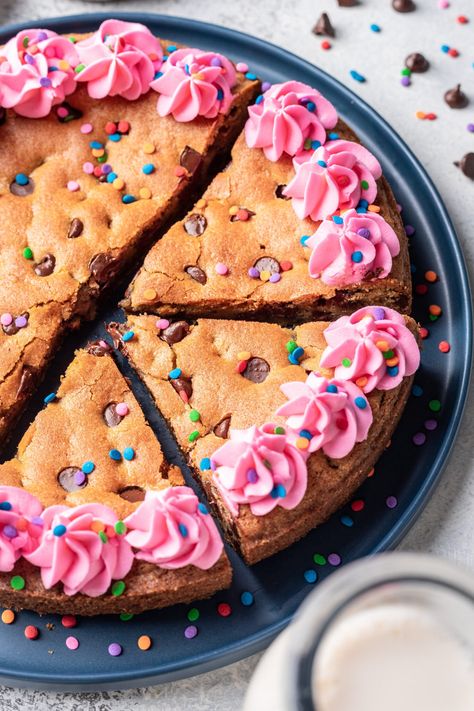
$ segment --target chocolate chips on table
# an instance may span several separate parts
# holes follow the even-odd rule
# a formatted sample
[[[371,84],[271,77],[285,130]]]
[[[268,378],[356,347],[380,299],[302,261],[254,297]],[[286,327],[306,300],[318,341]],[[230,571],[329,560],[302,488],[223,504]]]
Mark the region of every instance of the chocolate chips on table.
[[[74,239],[78,237],[82,234],[84,226],[82,221],[78,218],[74,218],[71,222],[69,226],[67,237],[71,239]]]
[[[111,402],[106,407],[103,412],[103,417],[108,427],[114,427],[120,424],[123,418],[120,414],[117,413],[116,408],[117,403]]]
[[[216,436],[220,438],[226,439],[228,436],[228,432],[230,427],[231,419],[231,415],[228,415],[215,425],[213,431]]]
[[[256,384],[261,383],[266,379],[270,370],[270,366],[267,361],[259,357],[253,357],[248,360],[245,368],[242,373],[245,378]]]
[[[392,6],[395,11],[402,13],[406,13],[411,12],[416,10],[416,4],[411,0],[392,0]]]
[[[424,55],[418,52],[414,52],[407,56],[405,60],[405,66],[413,73],[423,73],[428,70],[430,65],[428,60],[426,59]]]
[[[445,92],[444,97],[445,102],[452,108],[455,109],[465,108],[469,104],[469,100],[465,93],[461,90],[461,86],[459,83],[457,86]]]
[[[65,491],[69,492],[73,492],[83,488],[87,485],[88,481],[86,477],[80,468],[74,466],[70,466],[60,471],[58,475],[58,482]]]
[[[190,329],[189,324],[185,321],[177,321],[172,323],[166,328],[162,330],[159,335],[160,339],[165,341],[169,345],[173,345],[183,340],[188,334]]]
[[[339,7],[353,7],[359,5],[359,0],[337,0]]]
[[[180,165],[186,169],[190,174],[194,174],[202,164],[202,157],[200,153],[194,149],[187,145],[183,150],[180,156]]]
[[[454,163],[464,174],[472,180],[474,180],[474,152],[470,152],[465,154],[461,160]]]
[[[203,234],[207,226],[207,221],[204,215],[197,213],[193,213],[186,218],[183,224],[184,230],[191,236],[199,236]]]
[[[207,283],[207,277],[205,272],[201,268],[196,265],[191,265],[185,268],[185,272],[193,279],[199,283],[203,285]]]
[[[48,276],[53,273],[55,267],[56,261],[54,255],[48,253],[38,262],[34,266],[34,270],[37,275],[41,277]]]
[[[323,12],[317,21],[315,25],[312,30],[314,34],[318,35],[323,36],[335,37],[335,31],[333,26],[327,13]]]

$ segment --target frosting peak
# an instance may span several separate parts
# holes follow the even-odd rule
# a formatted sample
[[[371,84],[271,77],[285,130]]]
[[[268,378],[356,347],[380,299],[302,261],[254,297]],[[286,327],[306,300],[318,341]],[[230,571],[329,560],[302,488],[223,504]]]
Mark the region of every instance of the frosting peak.
[[[223,550],[223,544],[216,526],[204,505],[200,503],[193,490],[186,486],[178,486],[156,491],[148,491],[143,502],[125,521],[129,531],[126,536],[127,542],[138,550],[135,557],[168,569],[175,569],[190,565],[206,570],[212,567],[218,560]]]
[[[14,109],[19,115],[31,118],[40,118],[49,114],[51,107],[63,102],[66,96],[75,91],[74,68],[79,62],[75,45],[67,39],[49,30],[29,29],[20,32],[6,43],[1,51],[0,62],[0,102],[2,107]]]
[[[373,419],[371,407],[363,393],[353,382],[334,379],[330,380],[311,372],[305,382],[298,381],[281,384],[281,390],[290,400],[278,409],[276,414],[287,417],[287,423],[296,435],[309,440],[309,444],[306,451],[310,453],[322,449],[326,455],[335,458],[342,458],[352,450],[356,442],[365,440]]]
[[[337,113],[331,103],[312,87],[296,81],[289,81],[284,83],[274,85],[264,93],[259,101],[248,109],[249,117],[245,126],[245,134],[247,145],[252,148],[262,148],[267,158],[272,161],[277,161],[283,153],[292,156],[303,150],[307,142],[326,143],[326,129],[335,127],[337,120]]]
[[[93,35],[77,43],[76,46],[80,61],[84,67],[76,76],[77,82],[86,82],[89,95],[96,99],[118,95],[129,100],[134,100],[148,91],[155,74],[161,68],[163,53],[160,43],[147,27],[142,24],[111,19],[104,21]]]
[[[235,517],[239,515],[239,504],[249,504],[252,514],[259,516],[267,514],[277,506],[287,509],[295,508],[303,498],[307,484],[306,455],[290,442],[283,428],[277,428],[272,424],[266,424],[259,428],[255,426],[245,430],[231,430],[230,439],[213,454],[212,461],[214,468],[213,480],[228,507]]]
[[[385,278],[392,270],[392,257],[398,255],[400,248],[398,237],[390,225],[379,214],[372,212],[360,214],[353,208],[340,215],[325,219],[306,243],[312,250],[309,262],[309,273],[314,278],[320,278],[325,284],[340,286],[356,283],[368,278]]]
[[[397,387],[405,376],[411,375],[417,370],[420,360],[420,352],[415,337],[406,326],[404,317],[393,309],[372,306],[360,309],[349,316],[342,316],[323,331],[328,345],[323,354],[320,363],[322,367],[335,368],[335,375],[339,380],[354,381],[364,392],[369,393],[374,389],[387,390]]]
[[[381,176],[381,168],[376,158],[365,148],[358,143],[337,139],[318,148],[311,154],[304,150],[293,159],[296,174],[284,190],[284,194],[292,199],[292,204],[297,215],[301,220],[309,216],[314,221],[319,221],[335,213],[338,209],[356,208],[361,198],[372,204],[377,194],[376,180]]]
[[[10,572],[21,555],[32,552],[38,545],[42,530],[42,521],[41,516],[43,509],[40,501],[23,489],[7,486],[0,486],[0,572]]]
[[[157,104],[157,111],[160,116],[173,115],[176,121],[185,122],[191,121],[198,116],[202,116],[206,118],[215,118],[218,114],[227,112],[233,99],[232,88],[236,81],[235,69],[230,61],[222,55],[212,52],[205,52],[198,49],[186,48],[172,52],[162,68],[162,74],[151,83],[151,88],[160,94]]]

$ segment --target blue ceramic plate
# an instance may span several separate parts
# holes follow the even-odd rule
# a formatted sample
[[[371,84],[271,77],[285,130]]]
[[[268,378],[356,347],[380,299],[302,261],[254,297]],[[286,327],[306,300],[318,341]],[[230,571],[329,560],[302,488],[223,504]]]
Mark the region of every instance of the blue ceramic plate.
[[[403,209],[404,221],[417,229],[411,240],[414,284],[423,284],[426,269],[435,270],[440,278],[425,295],[415,297],[415,317],[429,329],[414,392],[389,448],[377,464],[374,475],[362,486],[353,509],[350,505],[290,549],[248,569],[231,550],[230,554],[235,574],[232,588],[208,601],[196,603],[200,619],[191,623],[185,605],[141,615],[125,623],[115,616],[80,620],[75,630],[66,630],[58,617],[40,618],[33,613],[21,612],[12,626],[0,624],[0,682],[12,685],[77,690],[131,687],[171,680],[220,667],[262,649],[283,629],[314,584],[307,580],[321,580],[340,564],[396,546],[419,514],[439,478],[455,438],[467,393],[471,360],[472,321],[468,280],[459,244],[439,194],[409,148],[371,108],[349,90],[317,68],[279,48],[252,37],[212,25],[166,16],[116,13],[124,19],[143,22],[156,34],[185,44],[216,50],[248,64],[252,72],[271,82],[296,79],[314,86],[327,96],[364,142],[378,157]],[[57,358],[56,367],[26,417],[30,420],[63,371],[75,348],[93,335],[103,334],[101,323],[118,316],[109,309],[77,339],[71,338]],[[93,31],[108,15],[92,14],[28,23],[66,33]],[[142,386],[132,374],[132,386],[172,461],[182,462]],[[28,641],[22,633],[27,624],[36,624],[42,632],[38,641]],[[148,634],[155,640],[151,651],[141,652],[136,645],[140,634]],[[442,306],[442,317],[432,323],[427,315],[430,303]],[[64,642],[71,632],[81,641],[78,651],[68,651]],[[113,658],[106,651],[111,641],[123,645],[123,655]],[[23,27],[5,27],[0,34],[1,43]],[[184,637],[185,628],[194,623],[199,633],[193,640]],[[421,447],[412,443],[414,433],[423,433],[427,440]],[[443,355],[437,346],[443,339],[451,344],[451,352]],[[253,593],[254,603],[244,606],[241,596],[244,591]],[[230,616],[219,615],[218,603],[227,603]],[[45,627],[51,621],[55,629]]]

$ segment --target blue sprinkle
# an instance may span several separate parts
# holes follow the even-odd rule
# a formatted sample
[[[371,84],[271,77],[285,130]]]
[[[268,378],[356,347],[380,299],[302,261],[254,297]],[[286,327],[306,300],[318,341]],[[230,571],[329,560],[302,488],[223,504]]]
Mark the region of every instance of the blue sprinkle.
[[[312,140],[314,141],[311,141],[311,148],[314,150],[318,149],[321,145],[322,145],[320,141],[316,140]]]
[[[420,397],[423,393],[423,388],[420,386],[416,384],[414,384],[412,388],[412,395],[416,397]]]
[[[167,61],[169,57],[169,55],[163,55],[163,59],[162,57],[163,62]]]
[[[416,273],[417,269],[416,265],[412,263],[410,265],[410,270],[412,274]]]
[[[381,31],[381,30],[380,26],[374,23],[370,25],[370,29],[374,32],[377,33]]]
[[[66,533],[67,529],[65,525],[61,524],[54,526],[53,533],[53,535],[59,537],[63,536]]]
[[[154,80],[155,80],[161,77],[162,75],[163,77],[163,72],[159,71],[157,72],[156,72],[154,76]]]
[[[344,515],[342,515],[340,520],[343,525],[347,527],[351,527],[354,525],[354,521],[353,520],[350,516]]]
[[[203,503],[199,502],[198,505],[198,509],[203,515],[207,515],[208,514],[208,510],[206,506]]]
[[[250,80],[255,80],[257,79],[257,75],[251,72],[247,72],[245,75],[246,78]]]
[[[338,390],[337,386],[333,384],[329,384],[326,389],[326,392],[333,393],[337,393],[338,391]]]
[[[363,83],[366,81],[366,78],[355,70],[351,70],[350,72],[350,76],[355,80],[358,82]]]
[[[202,459],[200,463],[200,470],[203,471],[210,470],[211,468],[211,462],[209,457],[206,457]]]
[[[304,577],[307,583],[315,583],[317,580],[317,575],[316,571],[312,569],[309,569],[304,572]]]
[[[84,474],[89,474],[93,472],[95,468],[95,464],[91,461],[87,461],[82,465],[81,469]]]
[[[310,238],[310,236],[309,235],[305,235],[300,238],[300,242],[304,247],[306,243]]]
[[[326,162],[322,160],[318,160],[317,163],[319,165],[324,168],[328,167]]]
[[[133,460],[135,456],[135,452],[133,448],[131,447],[126,447],[123,452],[123,456],[125,460],[129,461]]]
[[[7,511],[11,510],[12,509],[12,505],[10,502],[6,501],[2,502],[0,502],[0,510]]]
[[[399,370],[398,366],[394,366],[390,367],[387,367],[387,371],[388,375],[392,377],[396,377],[398,375],[399,371]]]
[[[278,484],[278,485],[274,487],[270,493],[270,494],[273,499],[280,498],[284,498],[286,495],[286,490],[284,486],[280,484]]]
[[[114,181],[118,176],[115,172],[110,172],[107,176],[106,180],[107,180],[108,183],[113,183]]]
[[[169,378],[172,379],[176,379],[180,377],[182,373],[182,370],[179,368],[175,368],[169,372]]]
[[[448,53],[450,48],[448,45],[441,45],[441,51],[444,53]]]
[[[314,102],[310,101],[306,104],[307,111],[314,112],[316,108],[316,104]]]
[[[336,140],[340,138],[339,134],[335,132],[332,132],[328,134],[328,138],[331,140]]]
[[[241,595],[240,599],[243,606],[251,606],[254,602],[254,597],[252,593],[248,591],[244,591]]]
[[[358,205],[360,207],[362,207],[367,208],[369,204],[367,200],[365,199],[360,199]]]
[[[127,342],[133,339],[135,334],[134,333],[134,332],[130,330],[123,334],[122,339],[125,342]]]
[[[288,359],[290,363],[297,365],[299,364],[299,361],[304,354],[304,350],[303,348],[298,346],[289,354],[288,355]]]
[[[222,89],[218,89],[217,94],[217,98],[218,100],[222,100],[224,97],[224,93]]]
[[[126,204],[130,204],[136,201],[136,199],[133,195],[127,194],[122,197],[122,202]]]
[[[299,436],[307,439],[310,440],[312,439],[312,434],[307,430],[304,429],[299,432]]]
[[[102,143],[98,141],[95,140],[90,142],[90,148],[95,149],[101,149],[104,147]]]
[[[56,399],[56,393],[53,392],[53,393],[48,394],[44,399],[44,403],[47,404],[51,403],[52,402]]]
[[[255,103],[256,104],[260,104],[264,99],[263,95],[261,94],[256,98]]]
[[[360,214],[365,214],[367,213],[367,209],[363,207],[357,207],[356,210],[357,213]]]
[[[364,409],[367,407],[367,402],[364,397],[358,396],[360,397],[356,397],[354,401],[355,404],[358,408],[363,410]]]
[[[112,460],[117,461],[121,461],[122,457],[121,453],[116,449],[111,449],[109,452],[109,456]]]
[[[120,133],[113,133],[108,136],[109,140],[113,141],[114,142],[118,142],[120,141],[122,137]]]
[[[28,184],[29,183],[29,179],[27,175],[23,173],[17,173],[15,177],[15,181],[18,185],[22,185],[23,186]]]
[[[343,224],[344,221],[342,217],[335,215],[332,218],[333,222],[337,224]]]
[[[51,65],[48,69],[48,73],[58,71],[58,67],[52,66]]]
[[[184,524],[180,523],[178,526],[180,532],[183,537],[184,538],[188,536],[188,532],[187,528]]]
[[[149,163],[148,164],[144,164],[142,167],[142,172],[147,175],[154,173],[155,170],[155,166],[153,164]]]
[[[358,251],[354,251],[351,256],[351,260],[355,263],[359,263],[362,261],[363,257],[363,256],[362,252]]]
[[[173,52],[177,50],[177,46],[173,45],[168,45],[166,49],[167,49],[168,52]]]
[[[190,75],[190,69],[188,64],[185,64],[185,73],[188,75]]]

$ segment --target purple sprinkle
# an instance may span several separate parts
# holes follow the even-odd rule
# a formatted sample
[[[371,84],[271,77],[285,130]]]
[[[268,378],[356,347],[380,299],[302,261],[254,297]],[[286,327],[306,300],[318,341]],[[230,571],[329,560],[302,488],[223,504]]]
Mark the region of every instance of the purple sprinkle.
[[[368,239],[369,239],[371,235],[369,230],[366,228],[361,228],[357,230],[357,234],[362,237]]]
[[[427,430],[432,431],[436,429],[438,425],[437,421],[434,419],[429,419],[425,421],[424,425]]]
[[[329,554],[327,559],[330,565],[335,566],[336,566],[340,565],[341,561],[341,557],[336,553],[333,553]]]
[[[210,62],[211,66],[217,67],[221,67],[222,66],[222,62],[220,58],[216,56],[212,58]]]
[[[423,445],[426,441],[426,436],[423,432],[418,432],[413,436],[412,440],[415,445],[419,446]]]
[[[411,85],[411,81],[409,77],[407,76],[403,76],[400,81],[400,82],[403,86],[407,87]]]
[[[43,526],[44,525],[44,521],[43,520],[40,516],[36,516],[31,519],[31,522],[35,525],[39,526]]]
[[[397,203],[396,206],[398,212],[401,213],[403,210],[403,208],[401,204]]]
[[[250,267],[248,271],[248,275],[252,278],[259,278],[260,274],[259,270],[254,267]]]
[[[45,88],[49,88],[52,84],[51,80],[47,77],[42,77],[40,80],[40,85]]]
[[[112,166],[109,164],[104,164],[103,166],[102,164],[101,170],[102,174],[107,174],[111,172],[112,170]]]
[[[258,477],[257,473],[255,469],[252,468],[247,471],[247,481],[250,483],[256,483],[258,479]]]
[[[474,132],[474,123],[471,123],[467,124],[467,130],[470,132]]]
[[[184,636],[188,639],[192,639],[197,636],[198,632],[198,628],[194,625],[190,625],[185,628],[184,632]]]
[[[19,316],[15,318],[15,326],[18,328],[22,328],[26,327],[27,323],[28,322],[26,317],[24,316]]]
[[[10,525],[5,525],[3,529],[3,533],[6,537],[11,539],[16,537],[18,535],[18,531],[17,530],[14,526]]]
[[[122,649],[121,645],[117,643],[111,643],[108,647],[108,653],[112,656],[119,656],[121,655],[123,650]]]
[[[217,466],[215,462],[211,459],[210,462],[210,467],[212,471],[216,471]]]
[[[270,82],[266,81],[264,82],[263,82],[261,87],[262,91],[262,92],[266,92],[267,90],[271,88],[272,84]]]
[[[37,41],[42,41],[46,40],[48,36],[46,32],[44,31],[39,31],[37,37]]]
[[[411,236],[415,233],[415,229],[412,225],[408,224],[404,226],[405,230],[407,236]]]
[[[394,496],[388,496],[386,500],[386,504],[388,508],[393,509],[397,506],[398,501],[396,497]]]
[[[74,481],[77,486],[81,486],[84,482],[86,478],[85,474],[81,471],[77,471],[74,476]]]
[[[376,320],[384,320],[386,316],[386,313],[384,308],[380,307],[374,307],[373,310],[373,315]]]
[[[35,60],[33,56],[29,54],[25,54],[25,58],[27,63],[31,65],[33,65],[35,64]]]
[[[275,283],[279,282],[281,278],[281,277],[280,273],[274,273],[270,276],[269,280],[270,282]]]

